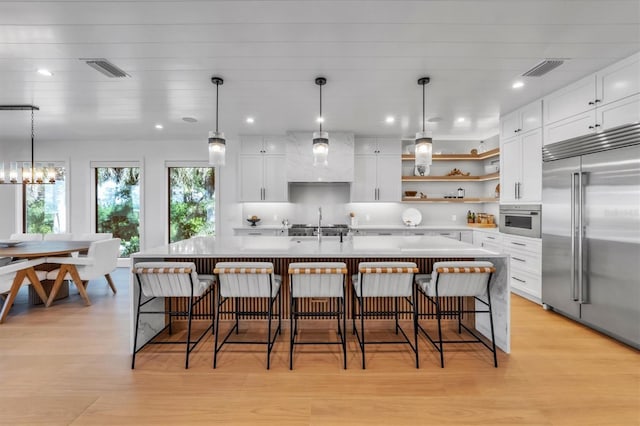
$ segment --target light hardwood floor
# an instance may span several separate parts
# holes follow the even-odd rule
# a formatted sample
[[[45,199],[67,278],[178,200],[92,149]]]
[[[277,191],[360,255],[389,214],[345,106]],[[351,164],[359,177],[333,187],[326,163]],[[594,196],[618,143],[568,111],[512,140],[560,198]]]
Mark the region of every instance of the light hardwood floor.
[[[455,347],[445,353],[446,368],[440,369],[435,351],[421,338],[421,369],[415,370],[408,347],[377,347],[368,352],[367,370],[362,371],[355,341],[349,334],[348,370],[342,370],[339,347],[304,347],[297,351],[294,372],[288,369],[288,336],[286,330],[275,348],[270,372],[264,369],[264,349],[245,346],[230,347],[221,354],[218,370],[211,369],[213,337],[206,338],[192,355],[190,370],[183,369],[183,347],[156,346],[139,354],[136,370],[131,371],[128,344],[129,307],[127,270],[122,269],[113,274],[119,291],[114,296],[104,280],[91,282],[88,289],[93,305],[86,308],[73,288],[68,299],[57,301],[50,308],[30,307],[23,289],[5,324],[0,326],[0,424],[173,424],[252,424],[333,425],[375,424],[388,425],[414,424],[640,425],[640,353],[518,297],[512,295],[512,354],[499,356],[499,369],[492,368],[490,353],[479,345]]]

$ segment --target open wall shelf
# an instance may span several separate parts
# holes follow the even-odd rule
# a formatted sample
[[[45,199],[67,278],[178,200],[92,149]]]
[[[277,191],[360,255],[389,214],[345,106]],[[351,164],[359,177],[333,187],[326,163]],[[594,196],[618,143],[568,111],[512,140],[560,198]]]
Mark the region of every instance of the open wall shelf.
[[[429,182],[427,181],[436,182],[458,182],[462,181],[479,182],[494,180],[498,180],[500,176],[498,172],[486,175],[480,176],[463,176],[459,175],[453,176],[402,176],[402,182]]]
[[[433,154],[432,157],[433,161],[447,161],[458,160],[479,161],[499,156],[499,148],[495,148],[484,153],[476,155],[468,154]],[[402,161],[414,161],[416,156],[412,154],[402,154]]]

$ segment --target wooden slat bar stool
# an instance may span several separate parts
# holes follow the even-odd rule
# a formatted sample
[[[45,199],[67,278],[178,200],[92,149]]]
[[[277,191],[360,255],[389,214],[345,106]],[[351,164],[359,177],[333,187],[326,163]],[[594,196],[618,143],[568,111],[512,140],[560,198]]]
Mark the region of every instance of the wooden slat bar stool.
[[[346,349],[345,278],[347,271],[346,263],[340,262],[318,262],[316,263],[291,263],[288,269],[290,288],[290,340],[289,367],[293,370],[293,354],[295,345],[316,345],[321,344],[342,345],[344,370],[347,368]],[[319,341],[295,341],[298,334],[298,321],[299,317],[335,317],[337,321],[337,330],[340,340],[335,342]],[[320,311],[299,311],[298,303],[301,298],[327,298],[336,302],[335,309]]]
[[[189,368],[189,355],[209,330],[213,331],[214,308],[212,296],[214,277],[210,275],[197,275],[195,263],[189,262],[138,262],[132,269],[139,287],[136,314],[136,327],[134,337],[134,349],[132,359],[132,369],[135,368],[136,354],[148,344],[186,344],[186,351],[185,368]],[[137,347],[138,330],[140,326],[140,316],[148,314],[157,314],[168,315],[169,319],[168,324],[138,349]],[[191,333],[193,313],[193,307],[209,295],[211,299],[210,314],[198,314],[198,317],[210,318],[212,322],[195,341],[191,339]],[[168,329],[172,334],[172,321],[175,316],[187,316],[188,320],[187,337],[186,341],[153,341],[158,335]],[[157,311],[142,311],[141,308],[159,296],[169,298],[165,310]],[[171,297],[183,297],[188,298],[188,311],[173,311],[171,301]],[[150,298],[142,302],[142,295]]]
[[[419,275],[415,277],[418,290],[431,303],[435,306],[438,330],[438,340],[432,338],[418,322],[418,328],[440,353],[441,367],[444,367],[443,343],[481,343],[493,353],[494,367],[498,367],[497,360],[490,291],[490,284],[495,268],[491,262],[481,261],[459,261],[455,262],[434,262],[432,275]],[[461,322],[463,313],[489,313],[491,336],[491,347],[475,333]],[[457,317],[458,321],[458,334],[464,329],[473,336],[474,340],[442,340],[442,318],[445,314]],[[463,297],[473,297],[488,308],[486,309],[463,309]],[[443,310],[441,304],[441,297],[458,297],[456,310]],[[423,316],[419,312],[418,316]]]
[[[270,356],[276,339],[281,330],[282,305],[281,298],[281,277],[273,272],[273,264],[269,262],[220,262],[215,265],[214,273],[217,277],[218,282],[216,323],[213,368],[217,367],[217,355],[225,344],[266,344],[267,350],[267,369],[270,369]],[[229,338],[234,331],[238,335],[239,327],[239,318],[249,316],[266,316],[268,321],[268,332],[265,341],[229,341]],[[267,310],[240,310],[239,298],[261,298],[267,300]],[[235,314],[235,323],[218,346],[219,335],[220,314]],[[223,310],[224,304],[233,298],[234,304],[233,310]],[[272,320],[275,315],[278,319],[278,326],[272,334]],[[276,302],[278,302],[277,311],[273,309]]]
[[[417,265],[412,262],[363,262],[358,264],[359,274],[352,277],[353,285],[352,310],[353,330],[362,353],[362,368],[365,369],[365,347],[369,344],[408,344],[415,354],[416,368],[419,368],[417,329],[417,308],[414,281],[414,276],[418,271]],[[394,314],[395,320],[395,334],[401,333],[405,340],[379,341],[366,341],[365,336],[365,317],[378,316],[386,316]],[[379,298],[388,297],[394,298],[394,309],[390,311],[367,311],[364,298]],[[399,324],[399,316],[403,313],[408,313],[412,315],[414,325],[413,342]],[[399,300],[405,300],[411,307],[410,311],[399,311]],[[356,318],[360,319],[360,332],[356,326]],[[354,308],[357,300],[359,307],[358,311]]]

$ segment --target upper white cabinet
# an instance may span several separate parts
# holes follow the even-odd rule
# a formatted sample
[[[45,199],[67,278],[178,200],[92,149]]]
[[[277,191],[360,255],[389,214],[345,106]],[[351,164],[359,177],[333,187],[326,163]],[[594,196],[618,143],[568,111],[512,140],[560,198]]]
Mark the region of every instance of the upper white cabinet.
[[[500,133],[502,138],[509,138],[525,132],[542,127],[542,104],[540,100],[538,100],[502,117],[500,121]]]
[[[640,53],[628,58],[580,80],[543,98],[544,106],[544,145],[604,130],[624,124],[640,121],[640,99],[637,95],[640,91]]]
[[[501,139],[501,172],[500,176],[501,182],[501,188],[500,203],[506,203],[537,203],[541,203],[542,181],[542,131],[538,129],[505,140]]]
[[[352,182],[354,178],[354,133],[338,132],[329,132],[329,142],[328,165],[313,165],[312,142],[314,132],[290,132],[288,136],[288,142],[286,146],[286,173],[288,182]]]
[[[288,201],[285,148],[286,142],[285,138],[256,136],[242,136],[241,141],[241,151],[238,170],[239,178],[239,201],[251,202],[262,201],[275,202]]]
[[[401,200],[401,176],[402,172],[400,140],[372,138],[358,138],[356,142],[355,157],[354,180],[351,187],[351,202],[396,202]]]
[[[389,138],[376,138],[372,137],[362,138],[358,137],[355,141],[355,155],[371,155],[376,154],[401,156],[401,142],[397,139]]]

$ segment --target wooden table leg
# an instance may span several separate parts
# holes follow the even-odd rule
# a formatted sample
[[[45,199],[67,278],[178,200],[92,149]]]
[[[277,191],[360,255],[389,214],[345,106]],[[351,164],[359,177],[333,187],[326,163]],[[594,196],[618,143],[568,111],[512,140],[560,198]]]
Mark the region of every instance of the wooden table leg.
[[[44,304],[47,302],[47,296],[45,291],[33,267],[26,270],[26,275],[34,289]]]
[[[89,306],[92,304],[87,293],[85,286],[78,273],[76,266],[72,264],[62,266],[66,266],[68,271],[71,276],[74,283],[77,288],[79,293],[84,300],[86,305]]]
[[[12,285],[0,312],[0,324],[4,322],[9,311],[12,306],[23,281],[27,274],[26,270],[21,270],[17,272]]]
[[[51,305],[55,298],[67,274],[69,274],[78,290],[79,293],[85,302],[88,307],[91,303],[85,288],[82,281],[79,276],[77,269],[75,265],[66,264],[62,264],[60,268],[59,272],[53,285],[48,299],[46,305],[47,307]]]

